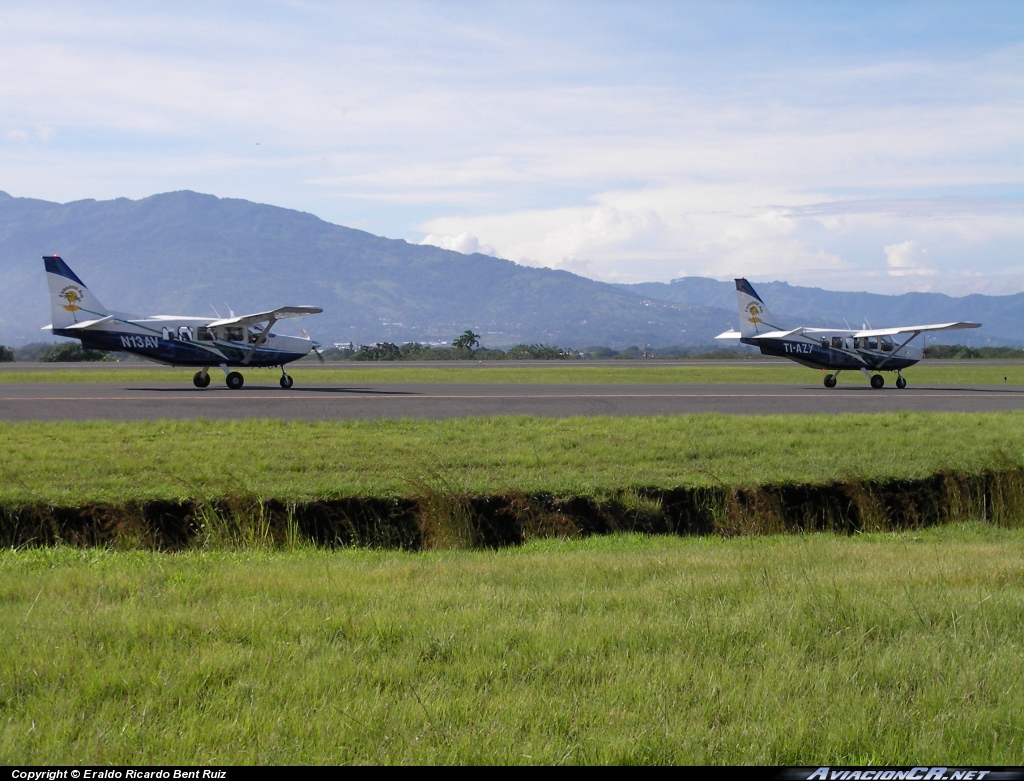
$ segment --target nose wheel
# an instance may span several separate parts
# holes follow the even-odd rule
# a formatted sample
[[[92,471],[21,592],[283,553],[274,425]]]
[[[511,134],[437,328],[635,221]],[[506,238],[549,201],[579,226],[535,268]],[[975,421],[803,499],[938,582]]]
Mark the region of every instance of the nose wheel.
[[[902,389],[906,388],[907,382],[902,376],[898,376],[895,384],[898,389]]]
[[[293,378],[288,375],[283,373],[280,379],[280,386],[284,389],[289,389],[293,386],[294,382]]]

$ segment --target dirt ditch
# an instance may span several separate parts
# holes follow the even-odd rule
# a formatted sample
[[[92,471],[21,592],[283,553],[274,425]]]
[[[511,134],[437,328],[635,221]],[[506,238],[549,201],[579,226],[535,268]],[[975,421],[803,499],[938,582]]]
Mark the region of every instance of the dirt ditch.
[[[611,492],[604,496],[564,496],[518,493],[482,497],[426,488],[407,498],[353,497],[294,503],[242,494],[212,500],[131,502],[121,505],[93,504],[76,507],[27,505],[0,507],[0,546],[9,547],[65,545],[172,551],[194,548],[279,548],[307,544],[325,547],[359,546],[407,550],[497,548],[545,537],[569,537],[620,532],[685,535],[739,535],[826,531],[845,533],[910,529],[957,521],[981,520],[1008,527],[1024,524],[1024,467],[968,473],[943,472],[918,479],[887,480],[852,478],[825,483],[699,488],[635,488]]]

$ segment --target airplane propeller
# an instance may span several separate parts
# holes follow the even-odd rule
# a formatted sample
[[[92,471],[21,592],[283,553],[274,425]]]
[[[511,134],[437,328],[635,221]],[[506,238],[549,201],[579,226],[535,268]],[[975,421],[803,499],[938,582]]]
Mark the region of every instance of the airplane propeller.
[[[311,339],[311,338],[304,328],[300,329],[303,336],[311,341],[312,350],[317,356],[320,362],[324,363],[325,359],[319,349],[321,345]]]

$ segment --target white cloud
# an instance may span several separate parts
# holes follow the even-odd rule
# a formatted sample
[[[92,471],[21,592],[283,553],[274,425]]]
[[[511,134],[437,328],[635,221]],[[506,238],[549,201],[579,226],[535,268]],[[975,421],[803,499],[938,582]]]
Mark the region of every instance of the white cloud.
[[[1024,289],[1024,275],[1020,274],[1019,245],[1024,236],[1024,209],[1005,202],[950,201],[901,203],[896,201],[811,203],[789,207],[770,205],[781,193],[725,187],[703,187],[604,193],[588,206],[429,220],[421,228],[435,234],[455,236],[463,231],[494,246],[496,254],[524,264],[567,269],[591,278],[614,281],[668,280],[679,276],[681,265],[691,275],[723,278],[784,279],[796,284],[895,293],[918,289],[926,276],[928,288],[956,294],[967,292],[1007,293]],[[970,290],[964,288],[964,277],[971,279]],[[884,247],[884,264],[877,248]]]
[[[927,249],[920,246],[916,241],[908,240],[898,244],[884,246],[887,261],[888,273],[892,276],[923,275],[929,276],[937,274],[936,269],[929,268],[926,264]]]
[[[481,253],[492,256],[496,254],[494,248],[488,245],[482,245],[477,238],[468,232],[463,232],[457,235],[441,235],[429,234],[419,243],[423,245],[431,245],[465,254]]]
[[[481,252],[612,280],[668,279],[680,275],[772,277],[822,286],[900,290],[923,282],[960,293],[965,278],[996,293],[1024,288],[1019,249],[1024,238],[1024,45],[1019,13],[953,6],[930,9],[931,22],[878,4],[851,15],[839,8],[812,15],[785,4],[742,4],[743,14],[711,4],[653,4],[639,11],[622,4],[598,5],[581,16],[578,4],[400,4],[276,4],[127,4],[110,13],[73,3],[10,2],[0,29],[0,95],[9,143],[0,148],[5,191],[56,200],[145,195],[183,187],[302,209],[338,223],[465,252]],[[990,19],[984,26],[955,24],[966,17]],[[989,197],[1001,187],[1016,201]]]

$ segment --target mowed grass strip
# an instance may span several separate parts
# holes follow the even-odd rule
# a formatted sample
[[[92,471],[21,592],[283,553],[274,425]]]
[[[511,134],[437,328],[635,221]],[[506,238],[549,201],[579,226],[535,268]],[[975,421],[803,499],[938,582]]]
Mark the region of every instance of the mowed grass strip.
[[[732,538],[613,537],[541,542],[502,551],[416,554],[377,551],[153,554],[59,548],[0,553],[0,710],[0,764],[605,764],[912,765],[940,760],[949,765],[1024,765],[1024,532],[968,524],[893,535]]]
[[[874,415],[732,416],[707,414],[663,417],[492,418],[315,422],[259,420],[207,421],[0,423],[0,502],[8,506],[30,503],[61,506],[157,499],[199,499],[238,494],[284,500],[369,496],[413,496],[431,485],[461,496],[532,492],[595,496],[630,487],[748,486],[791,483],[823,483],[850,478],[917,478],[945,470],[972,471],[1024,461],[1024,413],[896,413]]]
[[[289,365],[288,372],[299,385],[332,384],[346,387],[362,383],[525,383],[628,384],[755,383],[821,385],[825,373],[786,362],[769,365],[750,366],[738,361],[736,365],[659,365],[625,363],[621,366],[591,366],[569,362],[557,362],[547,366],[522,367],[487,364],[466,366],[451,364],[436,367],[405,366],[397,364],[334,368]],[[0,372],[0,383],[178,383],[191,388],[194,370],[157,368],[119,369],[106,370],[90,367],[80,370],[69,369],[48,371],[14,370]],[[980,365],[965,361],[961,364],[929,365],[925,362],[903,372],[911,388],[938,385],[1024,385],[1024,362],[993,365]],[[278,385],[278,369],[252,369],[244,372],[248,385]],[[868,385],[868,379],[859,372],[847,371],[840,376],[840,385]],[[210,374],[214,382],[223,383],[223,375],[216,369]],[[883,373],[889,386],[895,382],[895,374]]]

